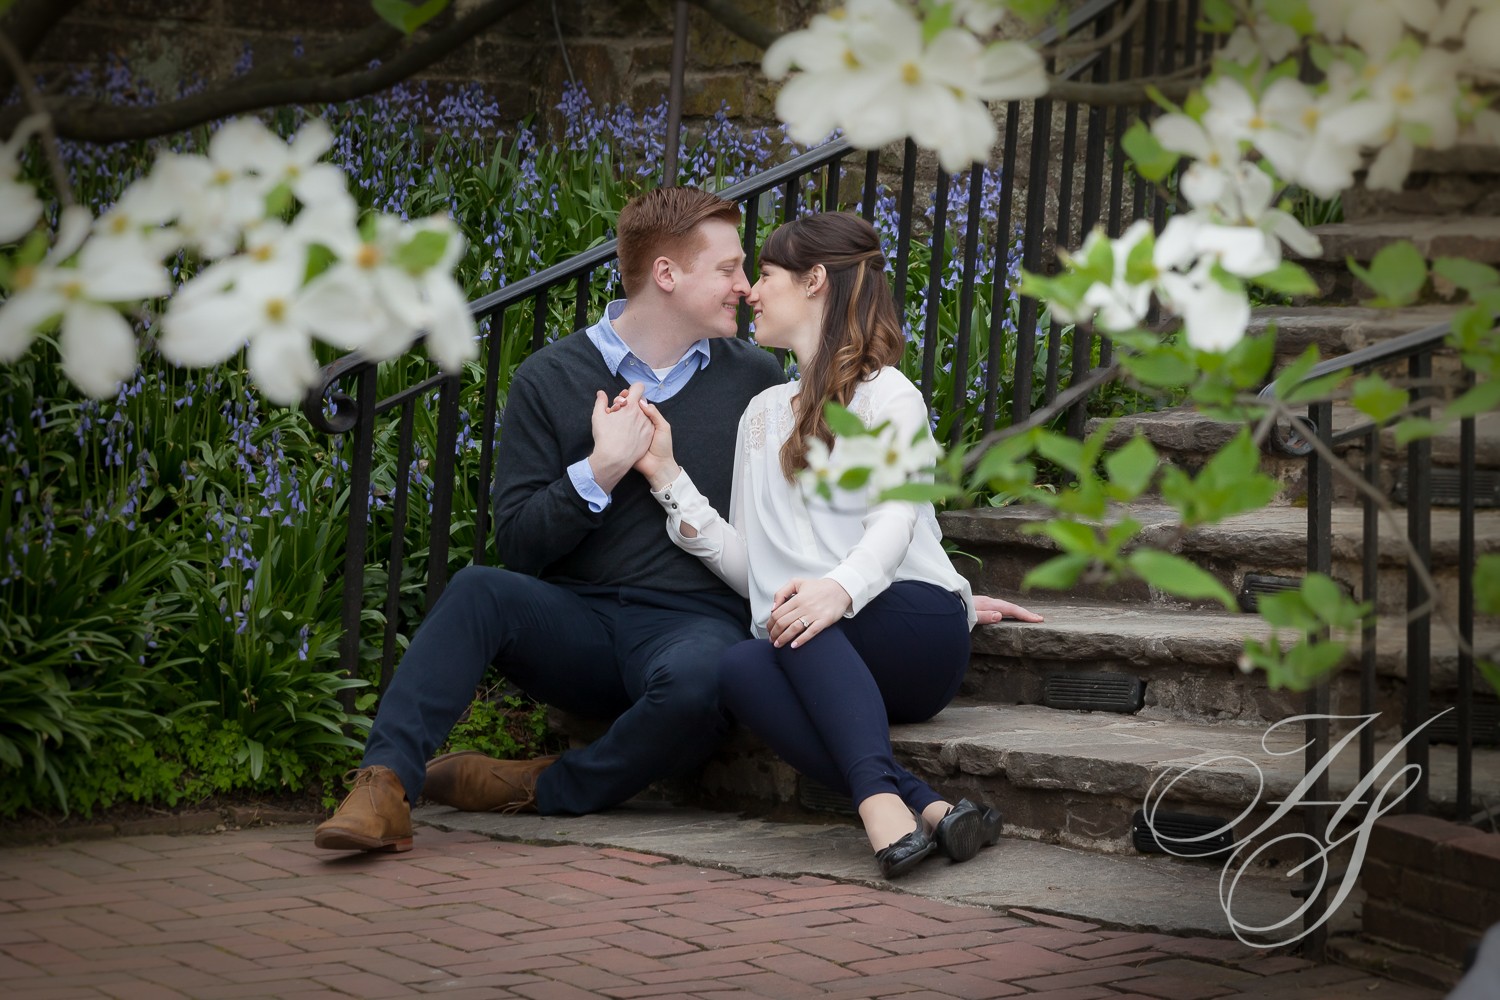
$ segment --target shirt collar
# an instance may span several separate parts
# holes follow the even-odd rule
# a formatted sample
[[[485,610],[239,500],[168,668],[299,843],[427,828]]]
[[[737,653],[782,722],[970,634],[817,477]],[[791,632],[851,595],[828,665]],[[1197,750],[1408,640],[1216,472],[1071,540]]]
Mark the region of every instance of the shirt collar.
[[[617,375],[620,367],[627,357],[636,357],[630,348],[614,329],[613,322],[622,314],[626,304],[626,299],[616,299],[608,303],[601,318],[587,330],[587,334],[600,352],[606,365],[612,374]],[[697,366],[699,370],[707,366],[711,359],[711,352],[708,338],[702,338],[692,344],[680,359],[678,365],[696,355],[698,359]]]

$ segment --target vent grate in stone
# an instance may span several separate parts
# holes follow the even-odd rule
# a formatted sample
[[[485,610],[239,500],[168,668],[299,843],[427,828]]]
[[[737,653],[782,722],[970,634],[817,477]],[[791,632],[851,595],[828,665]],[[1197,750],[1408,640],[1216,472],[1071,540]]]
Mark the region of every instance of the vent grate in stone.
[[[1070,710],[1108,711],[1122,713],[1135,713],[1143,707],[1145,682],[1141,679],[1124,673],[1100,672],[1054,672],[1045,678],[1042,702],[1048,708]]]
[[[848,815],[858,815],[849,796],[834,790],[817,780],[805,775],[797,775],[797,799],[800,806],[808,811]]]
[[[1227,821],[1214,817],[1188,813],[1156,810],[1148,823],[1144,809],[1137,809],[1133,815],[1131,825],[1133,845],[1138,852],[1146,854],[1170,854],[1176,856],[1200,857],[1227,851],[1235,845],[1232,830],[1224,829]]]
[[[1449,468],[1431,468],[1429,472],[1431,477],[1431,503],[1435,506],[1456,507],[1461,505],[1460,470]],[[1474,479],[1475,505],[1480,508],[1500,508],[1500,471],[1476,469],[1471,472]],[[1405,504],[1408,496],[1408,480],[1407,471],[1405,467],[1399,470],[1391,491],[1392,501]]]
[[[1500,702],[1476,699],[1473,703],[1470,729],[1472,744],[1476,746],[1500,746]],[[1458,727],[1457,708],[1435,718],[1427,730],[1430,741],[1435,743],[1458,744]],[[1433,705],[1431,709],[1434,714],[1454,706],[1447,702]]]
[[[1246,574],[1238,596],[1238,602],[1241,610],[1246,613],[1256,613],[1258,609],[1258,600],[1262,596],[1300,589],[1302,579],[1298,577],[1290,577],[1265,574]]]

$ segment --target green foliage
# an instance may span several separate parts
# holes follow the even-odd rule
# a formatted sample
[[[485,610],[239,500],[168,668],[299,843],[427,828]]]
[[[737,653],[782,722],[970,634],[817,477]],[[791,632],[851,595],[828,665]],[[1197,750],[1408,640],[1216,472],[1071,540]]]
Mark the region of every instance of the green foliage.
[[[493,757],[507,759],[539,756],[556,751],[555,741],[546,724],[546,708],[517,693],[491,689],[481,693],[450,733],[446,743],[440,753],[466,749],[479,751]]]
[[[427,0],[419,4],[408,3],[403,0],[371,0],[372,8],[382,19],[408,36],[449,6],[450,0]]]
[[[1263,596],[1259,600],[1260,614],[1273,627],[1269,639],[1246,641],[1245,664],[1264,670],[1272,689],[1307,690],[1343,661],[1351,639],[1371,612],[1371,604],[1354,602],[1336,582],[1325,575],[1313,572],[1304,579],[1299,589]]]
[[[1384,245],[1373,257],[1368,268],[1362,267],[1352,257],[1347,260],[1350,271],[1377,294],[1370,304],[1381,307],[1402,307],[1415,301],[1426,283],[1428,274],[1427,261],[1410,241],[1402,240]]]

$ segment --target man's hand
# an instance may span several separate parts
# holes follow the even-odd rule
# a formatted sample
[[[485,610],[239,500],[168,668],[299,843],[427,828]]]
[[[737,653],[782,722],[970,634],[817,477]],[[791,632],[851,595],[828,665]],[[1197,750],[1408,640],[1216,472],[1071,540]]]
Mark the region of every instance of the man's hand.
[[[588,459],[595,482],[609,494],[651,445],[653,425],[639,405],[644,392],[643,383],[633,383],[621,398],[612,402],[602,390],[598,391],[591,420],[594,448]]]
[[[676,480],[681,471],[674,458],[671,425],[653,404],[643,399],[638,405],[652,425],[653,433],[648,449],[635,464],[634,468],[647,478],[653,490],[661,490]]]
[[[1012,618],[1020,621],[1035,623],[1045,621],[1042,616],[1005,600],[977,594],[973,598],[977,616],[977,624],[988,624],[997,623],[1006,618]]]
[[[768,630],[773,646],[780,647],[789,644],[796,649],[826,628],[839,620],[852,606],[852,598],[839,583],[826,577],[814,579],[794,578],[780,588],[774,595]]]

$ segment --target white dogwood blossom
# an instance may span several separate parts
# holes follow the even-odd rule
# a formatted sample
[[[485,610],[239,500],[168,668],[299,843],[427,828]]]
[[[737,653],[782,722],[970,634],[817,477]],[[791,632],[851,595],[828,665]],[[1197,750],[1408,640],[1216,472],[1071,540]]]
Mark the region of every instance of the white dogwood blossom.
[[[19,239],[33,228],[41,217],[43,205],[33,185],[20,180],[20,152],[27,142],[42,126],[44,119],[34,114],[23,120],[9,139],[0,145],[0,242],[8,242]]]
[[[127,246],[86,241],[94,219],[86,207],[74,206],[63,211],[53,249],[42,261],[18,267],[12,277],[12,293],[0,306],[0,361],[13,361],[30,346],[38,332],[56,321],[60,323],[59,344],[65,375],[84,392],[97,398],[112,395],[120,382],[131,377],[137,367],[137,343],[129,323],[115,305],[167,294],[170,289],[166,271],[141,246],[132,253]]]
[[[837,15],[818,15],[805,30],[786,33],[769,47],[762,65],[768,76],[777,80],[798,69],[778,94],[776,110],[794,140],[814,143],[838,127],[855,146],[874,148],[907,136],[937,153],[945,169],[958,170],[987,157],[997,135],[985,101],[1037,97],[1048,87],[1042,59],[1029,45],[1004,40],[985,46],[968,28],[948,27],[926,40],[922,23],[909,8],[895,0],[853,0]]]

